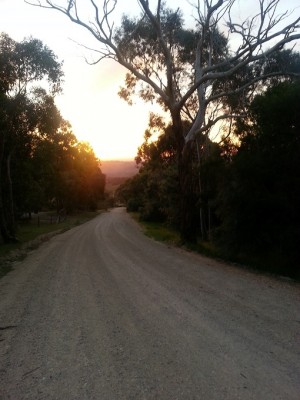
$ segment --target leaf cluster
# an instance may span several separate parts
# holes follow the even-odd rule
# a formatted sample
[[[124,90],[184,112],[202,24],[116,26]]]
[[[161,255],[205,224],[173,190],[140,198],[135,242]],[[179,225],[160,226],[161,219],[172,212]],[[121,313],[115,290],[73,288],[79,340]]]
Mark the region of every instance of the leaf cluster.
[[[1,34],[0,39],[0,224],[0,240],[9,241],[15,238],[17,217],[24,212],[30,212],[51,206],[68,210],[76,208],[96,208],[98,200],[103,196],[105,180],[99,166],[99,162],[89,145],[78,142],[72,131],[69,123],[63,119],[55,104],[53,95],[60,90],[62,74],[61,65],[51,51],[38,40],[30,38],[18,43],[5,34]]]
[[[6,34],[2,33],[0,37],[0,91],[6,93],[17,93],[26,92],[30,84],[36,84],[45,80],[48,82],[51,93],[54,94],[61,90],[61,86],[63,74],[62,69],[62,63],[58,62],[56,57],[52,50],[51,50],[38,39],[31,38],[25,39],[21,42],[17,42],[12,39]]]

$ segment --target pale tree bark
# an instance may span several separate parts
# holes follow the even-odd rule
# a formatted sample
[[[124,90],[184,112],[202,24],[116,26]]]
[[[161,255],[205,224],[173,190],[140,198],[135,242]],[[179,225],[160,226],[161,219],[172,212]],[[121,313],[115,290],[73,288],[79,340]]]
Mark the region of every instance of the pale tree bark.
[[[24,0],[29,4],[44,8],[53,9],[67,16],[70,20],[86,29],[99,42],[99,47],[93,50],[97,56],[96,63],[106,58],[113,59],[127,69],[137,82],[142,82],[169,112],[177,139],[179,156],[178,161],[181,196],[186,204],[182,206],[182,239],[192,239],[195,235],[191,216],[184,215],[193,199],[193,184],[190,178],[191,170],[191,155],[195,150],[194,143],[199,134],[207,135],[212,127],[222,120],[229,120],[237,116],[225,103],[229,95],[237,95],[255,88],[257,84],[271,77],[292,74],[288,71],[261,71],[261,74],[238,86],[229,90],[212,90],[215,82],[233,78],[236,73],[255,62],[262,62],[287,45],[300,39],[299,27],[300,18],[296,11],[292,14],[288,12],[281,14],[277,12],[280,0],[258,0],[252,3],[257,9],[255,14],[244,21],[237,21],[234,17],[234,8],[237,0],[198,0],[193,7],[197,24],[198,42],[193,55],[194,59],[193,68],[194,79],[188,84],[181,87],[176,72],[176,58],[167,37],[164,33],[161,18],[163,5],[160,0],[151,3],[147,0],[136,0],[142,12],[140,23],[147,20],[156,35],[164,68],[155,70],[155,65],[147,66],[147,62],[135,63],[122,51],[115,39],[115,30],[113,18],[117,0],[83,0]],[[238,40],[236,45],[228,50],[227,54],[219,58],[215,56],[217,32],[221,26],[230,43],[232,37]],[[193,117],[190,131],[184,136],[182,126],[182,120],[187,114]],[[189,112],[188,105],[193,97],[197,100],[197,112]],[[87,17],[87,7],[89,3],[93,16]],[[287,24],[287,17],[291,20]]]
[[[160,43],[166,67],[165,71],[167,84],[167,91],[153,79],[127,60],[119,49],[114,39],[114,33],[113,14],[118,0],[89,1],[94,14],[94,20],[81,18],[81,12],[88,2],[80,0],[25,0],[26,3],[36,6],[56,10],[64,14],[73,22],[88,30],[99,43],[99,48],[93,49],[99,56],[95,62],[99,62],[105,58],[113,59],[127,69],[138,79],[149,85],[161,99],[172,113],[181,111],[190,97],[196,92],[198,96],[199,110],[190,131],[185,137],[185,141],[193,140],[199,131],[205,132],[219,120],[231,117],[230,113],[226,112],[212,120],[205,119],[208,105],[214,101],[228,95],[225,91],[211,96],[207,89],[215,80],[228,78],[243,67],[255,61],[267,59],[274,52],[281,49],[287,44],[300,39],[299,29],[300,17],[296,17],[291,23],[283,24],[289,13],[277,15],[276,10],[281,0],[257,0],[258,10],[257,14],[243,22],[235,22],[231,14],[236,0],[203,0],[194,6],[198,15],[197,21],[200,27],[199,40],[195,54],[195,78],[193,83],[179,99],[175,92],[174,71],[176,67],[169,46],[164,37],[160,21],[161,1],[159,0],[152,12],[148,0],[136,0],[144,14],[143,18],[149,19]],[[240,42],[237,49],[220,62],[213,63],[211,56],[204,66],[202,58],[205,37],[209,36],[211,43],[207,50],[212,54],[214,32],[222,21],[227,28],[229,35],[234,35],[238,37]],[[257,77],[243,86],[234,90],[231,94],[237,93],[258,82],[270,76],[283,74],[279,71]]]

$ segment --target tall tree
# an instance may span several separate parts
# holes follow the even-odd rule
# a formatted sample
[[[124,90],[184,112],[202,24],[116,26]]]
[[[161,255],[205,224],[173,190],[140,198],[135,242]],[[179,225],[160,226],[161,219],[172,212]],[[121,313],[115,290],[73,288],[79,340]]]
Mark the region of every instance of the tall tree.
[[[172,127],[164,124],[161,118],[155,115],[151,114],[149,122],[149,126],[144,135],[145,140],[143,144],[139,147],[136,162],[140,167],[139,174],[134,176],[130,183],[132,193],[128,192],[130,201],[139,205],[140,214],[142,219],[165,221],[174,226],[178,227],[178,203],[179,199],[178,194],[178,174],[177,163],[176,140]],[[135,190],[134,183],[137,183],[136,187],[140,186],[139,190]],[[159,134],[157,140],[153,140],[153,136]]]
[[[230,104],[229,98],[238,97],[239,102],[249,93],[253,93],[261,82],[272,77],[295,73],[278,68],[278,64],[272,69],[268,68],[270,57],[281,50],[284,46],[300,38],[299,29],[299,15],[295,18],[288,12],[281,14],[277,12],[280,0],[257,0],[257,11],[243,21],[236,19],[235,5],[239,2],[232,0],[199,0],[193,8],[195,12],[195,29],[185,28],[182,13],[179,9],[171,10],[160,0],[153,7],[148,0],[136,0],[142,11],[140,18],[132,19],[125,16],[119,29],[114,29],[113,16],[118,0],[89,1],[90,8],[88,12],[87,2],[79,0],[45,0],[25,1],[30,4],[56,10],[64,14],[72,21],[88,30],[99,43],[99,48],[95,50],[99,56],[98,61],[109,57],[124,66],[128,71],[121,95],[130,101],[131,95],[136,93],[147,101],[156,100],[169,113],[177,143],[178,164],[181,205],[180,217],[181,223],[181,233],[183,240],[195,240],[196,232],[193,218],[194,196],[191,180],[192,171],[190,161],[196,139],[201,133],[207,135],[212,127],[220,121],[237,116]],[[182,121],[187,118],[192,122],[189,132],[185,134]],[[291,23],[286,20],[287,16],[291,17]]]
[[[49,112],[50,103],[44,89],[39,89],[32,87],[39,82],[48,83],[48,90],[53,94],[60,90],[60,86],[62,75],[61,65],[51,50],[42,44],[39,40],[30,38],[18,43],[5,34],[0,34],[0,116],[1,122],[0,137],[0,228],[2,239],[6,241],[13,240],[15,235],[14,212],[11,166],[11,161],[15,154],[16,147],[26,147],[38,130],[39,126],[45,125],[45,118]],[[4,185],[8,195],[3,199]]]
[[[300,215],[299,209],[300,193],[300,81],[292,83],[281,83],[267,90],[265,94],[256,96],[251,104],[248,121],[237,126],[236,131],[240,138],[240,143],[236,153],[229,164],[227,173],[224,178],[219,190],[218,207],[221,219],[221,225],[219,231],[219,242],[227,248],[227,252],[236,255],[247,255],[247,259],[262,259],[264,268],[268,267],[274,271],[299,277],[300,273],[299,265]]]
[[[100,168],[100,163],[89,144],[79,142],[73,133],[70,124],[60,116],[58,128],[54,132],[51,128],[51,121],[47,118],[47,126],[48,130],[47,134],[39,135],[35,137],[29,151],[25,149],[18,149],[18,158],[14,160],[15,178],[14,186],[18,211],[27,212],[44,207],[55,208],[58,213],[62,210],[66,213],[78,210],[95,210],[104,193],[105,180]],[[25,157],[19,157],[27,151]],[[25,178],[20,181],[20,176]],[[46,115],[50,118],[50,112]],[[22,192],[22,196],[18,195]]]

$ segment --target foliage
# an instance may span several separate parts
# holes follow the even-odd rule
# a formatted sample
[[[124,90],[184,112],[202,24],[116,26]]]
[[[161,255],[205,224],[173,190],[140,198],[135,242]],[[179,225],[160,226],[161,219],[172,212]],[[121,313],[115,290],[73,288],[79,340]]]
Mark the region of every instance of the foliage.
[[[176,161],[176,154],[174,142],[174,135],[170,126],[165,126],[157,116],[151,114],[149,125],[149,129],[147,129],[144,136],[145,140],[138,150],[136,161],[140,167],[139,173],[118,188],[117,195],[120,200],[126,203],[129,211],[139,211],[142,219],[150,221],[167,221],[172,224],[178,223],[178,211],[174,204],[178,204],[178,196],[177,192],[178,182],[178,177]],[[158,131],[161,133],[156,141],[152,141],[152,135]]]
[[[14,95],[27,92],[30,85],[46,80],[52,94],[54,94],[61,90],[62,76],[62,64],[58,62],[54,53],[38,39],[31,38],[25,39],[21,42],[16,42],[3,32],[0,36],[0,92]]]
[[[270,89],[263,95],[257,95],[251,105],[249,122],[243,125],[243,131],[237,131],[241,138],[237,154],[233,158],[227,169],[218,197],[218,210],[222,222],[216,236],[219,244],[226,248],[228,253],[237,257],[252,259],[263,267],[286,274],[299,276],[299,261],[300,217],[299,207],[300,199],[300,117],[300,86],[299,81],[291,84],[281,83]]]
[[[89,144],[78,142],[71,130],[70,125],[62,119],[60,129],[53,134],[42,138],[35,138],[34,148],[31,149],[31,156],[25,160],[20,158],[16,159],[14,164],[16,176],[24,179],[15,179],[14,186],[16,196],[20,193],[22,197],[16,197],[16,211],[20,214],[26,212],[40,210],[46,207],[56,209],[59,214],[60,209],[67,213],[73,212],[76,210],[96,210],[99,202],[103,197],[104,192],[105,178],[101,171],[98,160]]]
[[[124,87],[119,91],[120,96],[130,103],[135,93],[145,101],[156,101],[167,109],[169,108],[168,100],[163,98],[162,93],[172,96],[174,101],[181,101],[182,92],[187,91],[194,82],[194,56],[197,49],[197,44],[199,37],[199,31],[185,28],[183,15],[180,9],[173,10],[163,5],[160,11],[160,28],[163,39],[168,47],[169,62],[173,65],[172,77],[166,78],[169,74],[165,51],[162,47],[158,31],[153,27],[153,23],[148,17],[140,20],[124,16],[121,24],[114,37],[119,50],[127,61],[134,65],[135,70],[127,73]],[[207,67],[210,62],[219,62],[227,53],[227,39],[215,28],[213,53],[210,54],[210,38],[207,34],[203,44],[203,67]],[[189,102],[189,114],[195,114],[197,110],[197,100],[193,95]],[[149,82],[142,81],[136,77],[136,70],[156,84],[152,86]],[[172,89],[173,93],[170,93],[170,83],[167,79],[172,79],[176,83]],[[158,91],[158,87],[163,92]]]
[[[128,211],[139,211],[141,219],[145,221],[160,221],[179,229],[180,225],[179,212],[180,197],[178,191],[178,175],[176,141],[172,125],[164,125],[161,119],[155,115],[150,115],[149,128],[145,131],[144,142],[138,149],[136,161],[140,168],[139,173],[119,187],[117,194],[119,200],[127,205]],[[196,148],[193,157],[193,185],[194,201],[190,211],[193,215],[198,232],[200,232],[199,214],[202,207],[207,231],[211,229],[216,219],[213,200],[216,193],[217,180],[221,179],[223,164],[220,147],[203,136],[202,141],[198,141],[198,150],[201,155],[201,171],[202,176],[201,183],[201,194],[199,189],[200,170],[198,165]],[[185,130],[189,129],[190,124],[186,123]],[[156,141],[152,138],[160,132]]]
[[[140,223],[144,231],[145,235],[158,241],[160,241],[175,245],[180,244],[180,236],[178,230],[175,229],[164,223],[152,221],[145,221],[140,219],[140,214],[135,212],[131,212],[131,216]]]
[[[124,16],[120,26],[115,27],[113,17],[118,1],[105,0],[99,3],[92,0],[84,2],[85,7],[80,6],[81,0],[31,0],[27,2],[37,6],[56,10],[87,30],[97,41],[96,53],[99,61],[105,58],[113,59],[127,69],[125,84],[119,94],[132,104],[132,96],[136,94],[145,101],[156,102],[169,113],[176,145],[179,204],[180,208],[179,213],[181,235],[183,240],[196,240],[195,209],[193,205],[195,201],[194,153],[197,140],[201,140],[203,135],[208,136],[211,128],[221,120],[229,121],[239,116],[247,116],[247,108],[253,97],[253,93],[264,89],[263,85],[273,80],[296,74],[293,66],[288,63],[281,64],[279,53],[284,47],[300,38],[299,29],[299,18],[295,18],[291,23],[286,23],[285,19],[288,13],[278,14],[280,0],[261,0],[257,2],[257,9],[253,8],[253,15],[242,21],[237,18],[239,2],[235,0],[203,0],[190,5],[190,14],[194,11],[195,25],[187,28],[184,24],[184,17],[181,9],[172,10],[165,1],[150,2],[146,0],[137,0],[141,13],[137,19]],[[190,122],[190,130],[186,132],[183,125],[186,120]],[[204,235],[203,220],[201,229]]]
[[[0,37],[0,182],[0,240],[6,242],[15,240],[17,217],[25,212],[39,211],[42,207],[53,205],[59,210],[64,209],[68,211],[76,209],[97,209],[97,202],[103,195],[105,181],[99,166],[99,161],[88,144],[79,143],[73,134],[70,126],[61,116],[54,102],[54,94],[60,91],[62,75],[61,64],[56,60],[56,56],[41,41],[32,38],[26,39],[19,43],[3,33]],[[42,86],[36,87],[37,82]]]
[[[300,166],[299,162],[300,146],[300,108],[300,82],[278,82],[264,94],[257,95],[251,103],[248,121],[236,124],[235,131],[237,137],[235,145],[226,138],[221,144],[210,142],[205,136],[198,142],[201,164],[194,162],[193,175],[194,182],[199,183],[194,190],[195,197],[194,212],[199,237],[202,229],[199,214],[203,213],[203,222],[207,235],[195,249],[199,247],[207,253],[248,264],[258,268],[294,277],[299,277],[299,265],[300,213],[299,209],[300,197]],[[157,226],[179,228],[179,198],[177,188],[178,175],[176,166],[177,160],[172,126],[164,126],[158,117],[152,115],[148,129],[145,133],[145,140],[139,149],[136,159],[140,166],[140,172],[120,187],[118,194],[127,207],[129,211],[138,211],[141,219],[154,226],[160,236]],[[157,141],[152,139],[156,131],[160,131]]]

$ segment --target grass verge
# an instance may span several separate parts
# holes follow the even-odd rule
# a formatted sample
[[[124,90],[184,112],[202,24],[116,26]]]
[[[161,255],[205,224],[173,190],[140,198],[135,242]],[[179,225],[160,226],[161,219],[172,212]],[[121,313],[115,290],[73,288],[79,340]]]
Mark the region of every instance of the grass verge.
[[[169,243],[177,246],[181,246],[188,250],[198,253],[204,256],[246,269],[259,274],[265,274],[300,282],[300,276],[299,272],[295,270],[293,263],[286,265],[286,261],[280,259],[280,256],[275,254],[251,256],[247,255],[239,254],[238,255],[228,254],[217,247],[211,242],[198,240],[198,243],[186,243],[182,245],[179,232],[171,228],[164,224],[157,222],[148,222],[144,221],[139,218],[139,213],[129,213],[139,224],[146,235],[158,241]]]
[[[139,213],[131,212],[130,211],[130,215],[138,222],[146,236],[150,237],[158,241],[164,242],[176,245],[180,245],[180,236],[178,232],[170,227],[164,224],[157,222],[142,221],[139,216]]]

